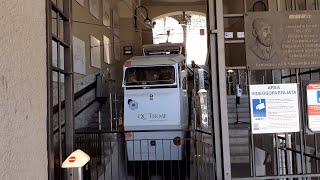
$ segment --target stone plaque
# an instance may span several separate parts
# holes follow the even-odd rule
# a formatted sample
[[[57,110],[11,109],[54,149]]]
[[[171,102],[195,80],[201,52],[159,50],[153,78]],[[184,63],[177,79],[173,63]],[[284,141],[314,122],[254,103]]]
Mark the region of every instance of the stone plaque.
[[[252,70],[259,69],[275,69],[320,67],[320,11],[285,11],[283,12],[249,12],[245,14],[245,22],[246,54],[247,68]]]

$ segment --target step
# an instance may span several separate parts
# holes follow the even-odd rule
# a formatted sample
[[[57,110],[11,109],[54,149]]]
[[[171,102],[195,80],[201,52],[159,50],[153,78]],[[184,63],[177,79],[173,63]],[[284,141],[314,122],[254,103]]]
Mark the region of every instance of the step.
[[[229,134],[230,138],[233,137],[244,137],[249,136],[249,133],[248,128],[229,128]]]
[[[245,156],[231,156],[230,159],[231,163],[249,163],[250,161],[250,159],[248,155],[243,155]]]
[[[241,122],[249,123],[250,122],[250,118],[238,118],[238,121]],[[228,118],[228,122],[231,123],[236,123],[237,121],[237,119],[235,118]]]
[[[242,112],[240,113],[228,113],[228,118],[237,118],[235,117],[242,118],[250,118],[250,113],[246,112]]]
[[[236,145],[231,145],[230,148],[230,155],[233,156],[242,156],[249,155],[249,148],[248,146],[238,145],[240,146]]]
[[[240,108],[235,109],[237,108],[228,108],[228,114],[229,112],[232,113],[230,112],[234,113],[238,112],[239,113],[249,113],[250,111],[250,109],[246,107],[238,107]]]
[[[229,140],[230,146],[235,145],[241,145],[248,146],[249,144],[249,137],[247,136],[244,136],[240,137],[231,137]]]
[[[227,107],[230,108],[237,108],[235,107],[240,108],[249,108],[249,104],[248,103],[234,104],[229,104],[228,102]]]
[[[236,95],[228,95],[227,97],[228,101],[230,99],[235,99],[236,97]],[[248,99],[248,96],[247,95],[243,95],[239,98],[242,99]]]

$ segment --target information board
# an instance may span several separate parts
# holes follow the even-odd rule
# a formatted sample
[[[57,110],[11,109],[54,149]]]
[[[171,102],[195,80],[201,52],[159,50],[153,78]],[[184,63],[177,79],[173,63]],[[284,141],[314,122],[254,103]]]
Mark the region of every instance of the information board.
[[[301,68],[305,68],[320,67],[320,62],[318,58],[320,55],[320,15],[319,11],[290,11],[272,12],[246,12],[245,17],[246,61],[248,69],[278,69]]]
[[[299,111],[298,95],[297,84],[265,84],[263,85],[250,85],[250,96],[251,118],[251,126],[253,134],[274,133],[293,132],[297,132],[300,130]]]
[[[308,122],[308,128],[312,131],[320,131],[320,83],[311,83],[307,85],[307,100]]]

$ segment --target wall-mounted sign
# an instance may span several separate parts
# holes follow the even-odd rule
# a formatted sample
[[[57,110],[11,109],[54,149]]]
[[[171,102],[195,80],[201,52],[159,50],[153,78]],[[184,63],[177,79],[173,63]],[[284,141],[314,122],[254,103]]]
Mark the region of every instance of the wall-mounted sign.
[[[90,52],[91,62],[91,66],[95,67],[100,69],[101,68],[100,49],[101,49],[100,40],[99,40],[96,38],[94,36],[90,35],[90,47],[91,51]]]
[[[246,60],[248,69],[268,69],[301,68],[309,68],[317,66],[320,66],[320,62],[318,58],[320,55],[320,16],[319,11],[284,11],[282,12],[249,12],[245,14]]]
[[[225,32],[225,38],[228,39],[232,39],[233,37],[233,32]]]
[[[263,85],[250,85],[250,96],[251,118],[251,126],[253,134],[274,133],[293,132],[297,132],[300,130],[299,117],[298,94],[297,88],[297,84],[267,84]]]
[[[132,55],[132,46],[125,46],[123,47],[124,53],[124,55]]]
[[[244,38],[245,36],[244,32],[237,32],[237,38]]]
[[[312,131],[320,131],[320,82],[316,83],[311,83],[307,85],[307,94],[306,92],[307,98],[307,103],[308,121],[308,128]]]
[[[74,36],[73,37],[73,64],[74,72],[77,73],[85,75],[86,73],[86,65],[85,46],[85,42],[82,40]]]

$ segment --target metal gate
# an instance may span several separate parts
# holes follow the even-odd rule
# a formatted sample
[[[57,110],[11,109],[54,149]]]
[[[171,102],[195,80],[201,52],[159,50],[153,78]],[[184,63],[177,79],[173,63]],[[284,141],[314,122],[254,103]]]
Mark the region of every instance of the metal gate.
[[[216,179],[254,180],[259,179],[319,179],[319,153],[318,149],[319,141],[318,133],[314,133],[307,129],[305,99],[303,94],[306,82],[313,80],[319,80],[319,68],[307,69],[256,70],[250,70],[234,67],[226,68],[225,45],[245,44],[246,40],[242,39],[225,40],[225,31],[224,22],[231,18],[236,18],[243,19],[246,12],[249,10],[248,3],[251,3],[254,7],[250,10],[269,11],[283,11],[306,10],[319,10],[319,1],[279,0],[243,1],[243,12],[231,13],[223,9],[225,1],[219,0],[217,1],[209,0],[210,39],[211,53],[212,93],[213,108],[214,128],[214,140],[215,147],[221,147],[221,149],[216,149]],[[238,83],[244,88],[245,95],[244,100],[248,105],[239,108],[247,108],[249,113],[249,101],[248,86],[255,84],[273,84],[298,83],[300,94],[299,100],[300,120],[300,131],[293,133],[253,134],[249,123],[234,124],[228,123],[232,117],[229,105],[234,94],[235,85]],[[248,158],[240,163],[234,163],[233,150],[233,146],[239,138],[247,139]],[[231,79],[231,72],[234,72],[237,81],[234,85]],[[237,76],[241,70],[245,76],[242,81]],[[238,147],[239,151],[244,151],[244,147]],[[241,129],[248,132],[245,134],[240,132]],[[235,112],[238,121],[239,111]],[[237,132],[233,133],[235,128]]]
[[[210,142],[211,133],[198,130],[190,131],[192,130],[173,129],[175,130],[159,130],[115,131],[80,131],[76,132],[76,147],[81,149],[90,155],[91,160],[85,169],[85,179],[97,179],[102,180],[117,179],[193,179],[213,179],[214,175],[213,168],[212,144]],[[173,143],[174,139],[130,139],[129,135],[134,137],[134,133],[171,132],[177,132],[177,130],[186,134],[186,138],[180,139]],[[128,155],[130,150],[139,155],[136,161],[129,161]],[[176,152],[181,153],[182,160],[177,160],[173,157]],[[159,158],[157,150],[165,152],[164,149],[169,149],[169,154],[163,153]],[[155,144],[144,152],[143,147],[153,143]],[[133,149],[128,149],[128,143],[134,144]],[[170,159],[165,158],[165,156],[170,157]],[[156,159],[152,158],[151,156],[156,157]]]

